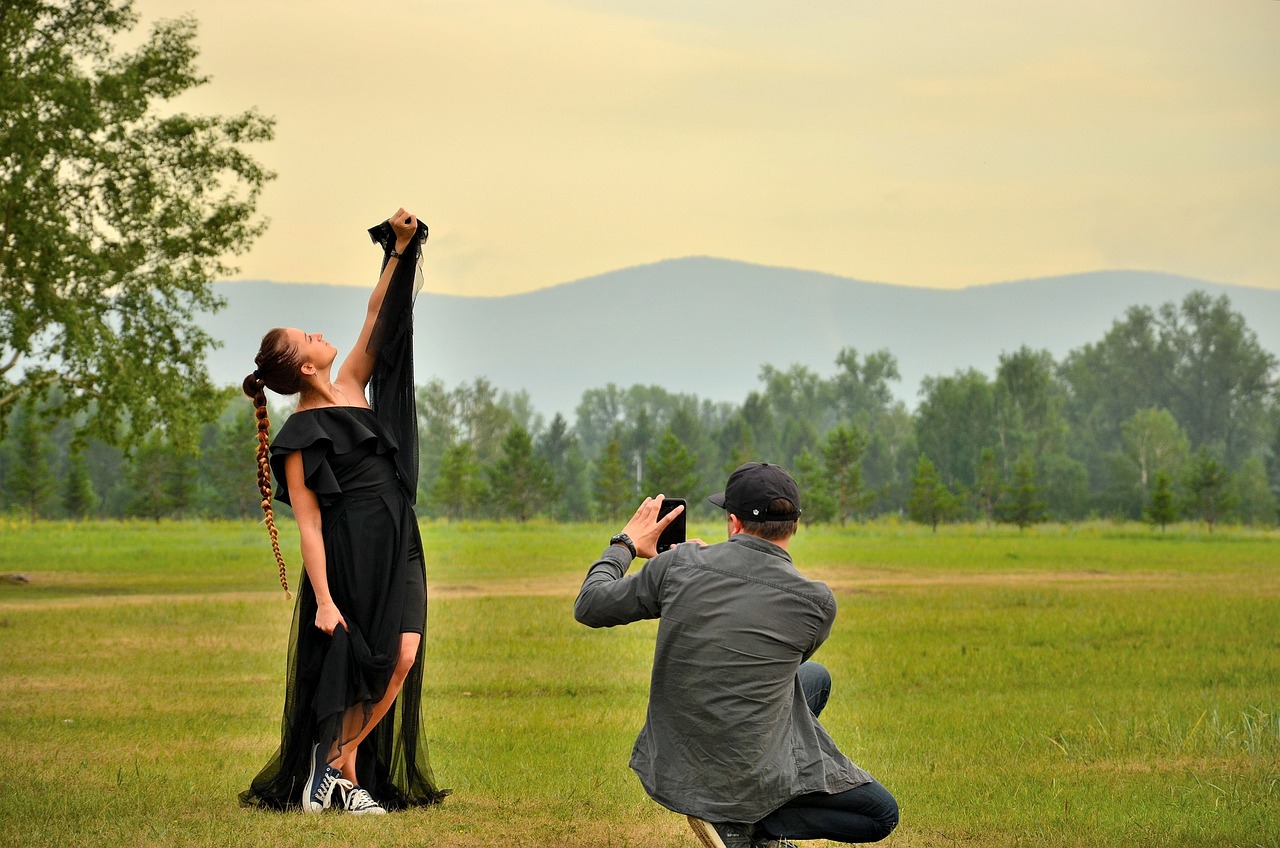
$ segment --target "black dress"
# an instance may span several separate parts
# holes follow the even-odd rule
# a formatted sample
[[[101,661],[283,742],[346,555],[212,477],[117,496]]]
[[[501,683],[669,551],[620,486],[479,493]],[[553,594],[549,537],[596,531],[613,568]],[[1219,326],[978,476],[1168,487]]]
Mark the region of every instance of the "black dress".
[[[351,706],[362,705],[366,720],[386,690],[398,658],[401,633],[424,631],[426,603],[422,546],[415,514],[417,436],[411,360],[412,310],[418,255],[427,230],[420,224],[418,239],[401,259],[385,296],[368,351],[377,357],[371,385],[372,409],[353,407],[319,408],[295,413],[284,424],[271,447],[271,465],[279,483],[277,499],[289,504],[284,459],[301,451],[306,484],[319,498],[330,595],[349,626],[328,635],[314,626],[317,598],[304,569],[293,616],[280,749],[239,798],[243,804],[278,809],[298,807],[309,771],[312,745],[342,745],[343,716]],[[437,802],[445,796],[433,779],[420,712],[425,638],[392,708],[361,744],[357,759],[357,782],[388,810]],[[388,250],[395,242],[376,227],[370,234]]]

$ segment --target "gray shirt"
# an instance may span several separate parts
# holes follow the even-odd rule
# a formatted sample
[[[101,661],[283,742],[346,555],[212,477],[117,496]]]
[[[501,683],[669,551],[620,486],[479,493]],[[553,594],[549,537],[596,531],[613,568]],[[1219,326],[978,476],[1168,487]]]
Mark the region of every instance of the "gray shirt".
[[[612,545],[589,570],[575,604],[575,619],[592,627],[605,627],[659,617],[646,722],[635,743],[630,763],[651,798],[673,811],[715,822],[755,822],[799,795],[814,792],[838,793],[869,782],[872,777],[844,756],[807,707],[795,672],[828,637],[836,614],[835,598],[827,585],[801,576],[784,548],[742,532],[715,546],[681,545],[650,560],[639,572],[626,577],[632,559],[624,548]]]

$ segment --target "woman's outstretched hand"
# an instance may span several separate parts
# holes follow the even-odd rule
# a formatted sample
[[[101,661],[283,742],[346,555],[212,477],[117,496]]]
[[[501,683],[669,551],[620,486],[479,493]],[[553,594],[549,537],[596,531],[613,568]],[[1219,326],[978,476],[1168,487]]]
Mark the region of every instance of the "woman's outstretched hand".
[[[416,235],[418,224],[416,216],[406,212],[404,208],[400,208],[388,220],[396,236],[396,251],[401,252],[408,246],[412,239]]]

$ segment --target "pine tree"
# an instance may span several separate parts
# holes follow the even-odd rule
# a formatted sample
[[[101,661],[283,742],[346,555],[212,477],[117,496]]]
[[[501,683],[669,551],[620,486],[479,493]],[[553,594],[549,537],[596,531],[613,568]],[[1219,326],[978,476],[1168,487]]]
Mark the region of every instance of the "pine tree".
[[[536,514],[548,512],[552,481],[551,471],[545,460],[535,454],[531,436],[525,428],[517,425],[511,428],[503,442],[502,451],[495,463],[487,468],[489,503],[499,517],[509,517],[523,523]]]
[[[867,445],[866,435],[860,427],[841,425],[828,433],[823,449],[824,462],[831,495],[836,505],[836,516],[841,525],[861,512],[869,499],[863,489],[861,460]]]
[[[1186,511],[1205,521],[1211,534],[1218,519],[1230,511],[1235,503],[1231,490],[1231,474],[1206,448],[1201,447],[1187,465],[1185,487],[1187,493]]]
[[[669,496],[689,498],[700,489],[700,481],[697,472],[697,457],[690,454],[671,429],[667,427],[647,462],[646,492],[653,494],[663,493]]]
[[[1031,524],[1045,521],[1046,503],[1037,498],[1038,490],[1035,480],[1033,465],[1029,455],[1024,454],[1015,464],[1012,479],[1004,489],[1002,499],[995,507],[1000,521],[1017,525],[1021,531]]]
[[[1146,520],[1153,525],[1159,525],[1163,532],[1168,525],[1177,519],[1177,508],[1172,487],[1171,477],[1164,469],[1160,469],[1155,473],[1153,488],[1148,506],[1144,512]]]
[[[34,400],[28,398],[19,409],[12,437],[15,449],[9,468],[6,483],[11,498],[34,520],[46,516],[49,500],[56,485],[50,468],[48,456],[48,440]]]
[[[829,493],[829,484],[825,469],[821,463],[808,449],[803,449],[795,461],[795,478],[800,489],[803,508],[801,520],[806,523],[817,523],[830,522],[835,518],[837,507],[836,503]]]
[[[69,517],[79,519],[87,517],[97,506],[98,498],[93,488],[83,450],[73,446],[68,456],[66,475],[63,482],[62,503],[64,510]]]
[[[629,470],[622,460],[620,443],[617,438],[610,438],[597,464],[593,482],[594,500],[602,518],[609,521],[617,521],[623,517],[624,512],[634,499]]]
[[[153,430],[135,450],[129,460],[129,469],[127,473],[127,482],[130,495],[125,514],[135,517],[149,518],[158,521],[170,512],[164,480],[165,450],[159,430]]]
[[[953,515],[957,506],[957,499],[943,483],[933,463],[923,453],[918,462],[916,474],[913,480],[913,489],[907,506],[910,517],[919,523],[930,525],[935,534],[938,523]]]

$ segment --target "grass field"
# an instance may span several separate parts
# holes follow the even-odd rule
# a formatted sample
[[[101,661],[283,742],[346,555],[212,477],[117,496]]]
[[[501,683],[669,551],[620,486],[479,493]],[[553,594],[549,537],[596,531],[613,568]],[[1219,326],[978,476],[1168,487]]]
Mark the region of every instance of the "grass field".
[[[0,582],[0,732],[9,742],[1,756],[0,846],[695,846],[682,819],[648,801],[625,764],[644,710],[654,625],[592,631],[573,622],[570,607],[582,574],[614,528],[591,525],[424,524],[430,589],[426,707],[436,776],[455,793],[439,807],[372,819],[263,813],[239,808],[235,795],[268,757],[278,736],[284,652],[292,605],[282,599],[263,528],[236,523],[32,524],[0,522],[0,575],[25,574],[30,583]],[[823,722],[846,751],[899,797],[903,822],[885,846],[1280,846],[1280,534],[1106,525],[1028,529],[942,527],[936,536],[914,525],[885,524],[801,531],[792,549],[802,570],[833,585],[842,610],[832,637],[818,655],[837,679]],[[297,580],[296,534],[286,527],[283,542]],[[724,529],[706,525],[690,531],[717,540]]]

